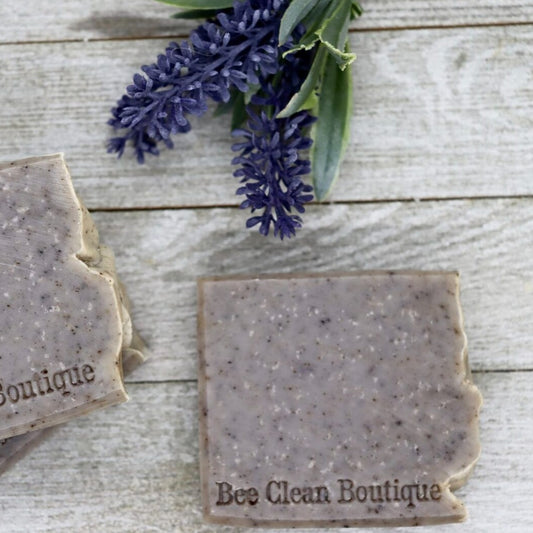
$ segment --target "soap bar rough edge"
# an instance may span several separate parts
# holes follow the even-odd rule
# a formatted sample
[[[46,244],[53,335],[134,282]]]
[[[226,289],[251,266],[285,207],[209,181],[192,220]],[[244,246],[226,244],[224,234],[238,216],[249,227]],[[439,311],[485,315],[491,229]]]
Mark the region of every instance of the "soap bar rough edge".
[[[277,528],[282,527],[278,521],[233,517],[220,517],[211,515],[209,505],[208,474],[208,436],[206,424],[207,408],[205,370],[205,358],[204,317],[202,313],[204,308],[204,283],[216,281],[309,278],[318,278],[331,276],[386,275],[416,274],[443,275],[453,276],[455,288],[455,300],[460,318],[460,327],[463,339],[463,345],[460,361],[460,373],[464,376],[463,383],[479,398],[474,420],[479,420],[479,414],[483,401],[481,393],[473,381],[468,361],[467,339],[464,327],[464,317],[460,301],[459,273],[455,271],[426,271],[405,269],[392,271],[378,270],[364,270],[352,272],[338,271],[303,273],[283,273],[248,275],[245,274],[197,277],[197,324],[198,368],[199,422],[199,446],[202,512],[204,521],[212,524],[248,527]],[[456,515],[447,517],[425,517],[423,524],[413,521],[401,521],[384,526],[382,520],[366,519],[358,520],[356,525],[351,521],[347,522],[340,519],[336,521],[328,520],[292,521],[289,528],[376,527],[405,527],[423,525],[438,525],[463,522],[469,517],[464,505],[452,492],[464,485],[480,457],[481,449],[478,424],[476,424],[474,437],[477,450],[476,456],[462,471],[453,475],[443,483],[443,487],[457,503],[458,511]]]
[[[114,258],[110,249],[100,244],[98,232],[90,214],[77,195],[63,153],[57,153],[49,155],[27,158],[10,162],[0,163],[0,170],[28,165],[38,162],[49,161],[53,163],[58,163],[62,166],[67,177],[66,184],[70,190],[71,199],[79,212],[79,228],[80,248],[74,254],[77,260],[87,268],[91,273],[104,279],[112,291],[118,322],[122,325],[119,348],[115,356],[117,371],[119,378],[117,388],[108,394],[86,404],[84,409],[77,407],[73,409],[64,410],[50,416],[39,423],[24,424],[14,427],[12,431],[4,433],[3,438],[7,439],[25,434],[26,432],[39,431],[63,423],[72,418],[71,411],[75,412],[77,416],[82,416],[95,409],[124,402],[129,400],[123,382],[122,356],[125,351],[130,350],[134,352],[135,357],[127,359],[135,368],[139,363],[130,362],[143,360],[142,351],[143,344],[140,338],[133,330],[128,310],[127,301],[114,270]]]

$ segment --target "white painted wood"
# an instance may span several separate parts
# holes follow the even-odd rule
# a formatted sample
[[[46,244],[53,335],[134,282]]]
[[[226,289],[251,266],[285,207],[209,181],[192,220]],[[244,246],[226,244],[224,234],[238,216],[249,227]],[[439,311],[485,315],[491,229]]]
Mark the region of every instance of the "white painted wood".
[[[9,533],[86,531],[207,533],[254,532],[206,525],[200,521],[195,382],[196,372],[196,276],[215,274],[391,268],[459,269],[462,276],[462,297],[471,362],[485,399],[481,422],[482,456],[469,483],[459,492],[472,516],[464,526],[440,526],[438,532],[520,533],[533,532],[532,391],[533,240],[533,156],[533,28],[533,2],[506,0],[364,0],[365,15],[353,26],[366,31],[352,33],[352,46],[359,56],[354,69],[354,112],[352,136],[342,174],[332,199],[343,203],[310,207],[303,230],[293,242],[267,240],[243,228],[246,214],[234,208],[208,208],[237,205],[226,121],[207,117],[177,141],[179,147],[142,167],[128,159],[118,162],[104,153],[108,110],[141,64],[153,61],[171,36],[185,35],[193,25],[168,19],[173,9],[151,0],[60,0],[52,2],[1,0],[0,67],[2,74],[2,104],[0,108],[0,160],[65,150],[79,194],[92,209],[174,206],[181,209],[93,213],[103,241],[114,248],[119,271],[132,298],[134,319],[149,346],[152,358],[128,379],[131,402],[77,420],[59,429],[0,478],[0,531]],[[464,197],[520,196],[515,199],[399,202],[394,199]],[[436,528],[418,528],[419,533],[432,533]]]
[[[246,212],[236,209],[211,209],[93,213],[102,241],[115,249],[118,271],[128,290],[132,303],[132,317],[147,344],[151,358],[133,373],[132,380],[192,379],[196,377],[196,280],[197,276],[248,273],[414,268],[419,269],[457,269],[461,274],[462,296],[471,362],[474,369],[496,369],[533,368],[531,353],[533,334],[530,318],[533,314],[533,200],[448,201],[315,206],[306,213],[304,227],[291,242],[263,238],[257,232],[244,229]]]
[[[58,429],[53,436],[0,478],[0,504],[3,533],[86,532],[135,532],[216,533],[229,532],[252,533],[257,530],[245,528],[234,529],[202,524],[200,513],[197,437],[197,394],[195,382],[129,385],[130,402],[74,421]],[[484,395],[485,402],[481,415],[482,455],[469,480],[457,494],[465,503],[470,515],[469,521],[463,525],[438,526],[439,533],[451,533],[462,530],[472,533],[527,533],[533,529],[533,511],[531,504],[533,465],[531,458],[533,383],[533,373],[528,372],[474,374],[474,379]],[[420,533],[434,533],[436,527],[419,527]],[[386,530],[375,528],[366,530],[377,532]],[[336,533],[346,530],[332,529]]]
[[[13,42],[112,39],[184,35],[199,23],[174,20],[169,17],[179,9],[150,0],[115,0],[111,3],[105,0],[66,0],[47,2],[45,10],[39,0],[3,0],[0,4],[0,17],[2,24],[0,43]],[[533,22],[533,4],[529,1],[501,0],[482,0],[474,2],[467,0],[454,0],[445,2],[438,0],[363,0],[364,16],[354,24],[353,28],[394,28],[462,25],[511,24]]]
[[[374,32],[352,35],[353,48],[360,54],[354,69],[354,112],[351,138],[341,176],[331,197],[336,201],[411,198],[533,195],[533,69],[533,26],[518,27]],[[5,92],[0,112],[0,160],[59,151],[65,151],[77,190],[89,207],[182,206],[237,204],[235,180],[232,174],[228,117],[195,119],[192,132],[176,138],[176,148],[140,167],[129,155],[120,161],[105,153],[104,144],[110,132],[105,124],[111,107],[140,64],[151,61],[164,48],[166,40],[0,46],[0,58]]]

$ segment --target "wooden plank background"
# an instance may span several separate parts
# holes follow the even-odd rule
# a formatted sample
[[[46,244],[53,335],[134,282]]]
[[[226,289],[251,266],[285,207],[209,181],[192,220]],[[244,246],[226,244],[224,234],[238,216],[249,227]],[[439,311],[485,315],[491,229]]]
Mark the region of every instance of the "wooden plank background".
[[[352,34],[352,47],[360,56],[354,67],[354,114],[351,138],[340,180],[331,197],[333,201],[533,195],[533,76],[533,26],[506,26],[496,27],[364,32]],[[167,39],[3,45],[0,60],[6,92],[0,111],[0,122],[10,129],[2,142],[1,153],[18,158],[30,153],[66,152],[78,192],[90,208],[168,207],[237,205],[235,180],[232,175],[228,117],[195,119],[191,133],[177,137],[175,150],[140,167],[129,153],[118,165],[114,157],[105,155],[104,142],[111,132],[106,125],[110,109],[141,64],[152,62],[167,43]]]
[[[444,533],[462,528],[472,533],[533,532],[533,463],[531,459],[533,378],[533,2],[482,0],[366,0],[364,16],[352,26],[352,46],[359,56],[354,68],[354,111],[352,135],[341,177],[329,203],[310,206],[298,238],[281,243],[244,230],[245,213],[237,209],[227,119],[207,117],[195,122],[192,132],[177,139],[177,148],[139,167],[129,156],[119,161],[105,153],[108,111],[140,65],[152,61],[170,39],[184,38],[193,25],[169,19],[173,8],[148,0],[59,0],[52,2],[1,0],[0,67],[2,74],[0,117],[0,161],[64,150],[79,194],[92,211],[103,241],[115,250],[118,268],[133,301],[133,318],[148,345],[151,359],[127,379],[131,402],[64,425],[0,478],[0,532],[121,531],[125,532],[168,531],[191,533],[227,532],[236,530],[202,524],[199,511],[196,407],[195,280],[198,275],[262,272],[318,271],[387,268],[457,269],[461,272],[463,304],[474,378],[486,399],[481,418],[482,457],[469,482],[459,493],[471,513],[467,525],[438,527]]]
[[[151,38],[165,36],[186,35],[188,30],[195,26],[194,22],[177,22],[168,18],[178,10],[163,4],[151,4],[145,0],[116,0],[111,4],[105,0],[93,0],[87,3],[76,0],[63,0],[47,3],[45,10],[39,0],[28,0],[21,2],[14,0],[4,0],[0,8],[4,23],[0,37],[0,43],[21,43],[53,41],[63,42],[67,41]],[[360,0],[366,15],[356,23],[357,29],[410,28],[461,26],[506,25],[529,24],[533,17],[533,7],[532,3],[513,0],[477,0],[474,6],[471,0],[453,0],[445,2],[437,0]]]

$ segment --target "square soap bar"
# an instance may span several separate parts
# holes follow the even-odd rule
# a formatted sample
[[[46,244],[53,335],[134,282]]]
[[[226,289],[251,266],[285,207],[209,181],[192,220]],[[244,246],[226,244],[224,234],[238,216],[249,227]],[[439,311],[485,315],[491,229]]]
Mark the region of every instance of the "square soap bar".
[[[106,247],[100,245],[97,231],[89,214],[76,195],[63,156],[58,154],[0,164],[0,188],[2,199],[0,210],[0,340],[2,347],[0,362],[0,440],[64,422],[98,408],[118,403],[127,399],[123,384],[121,360],[122,354],[130,350],[137,351],[126,300],[116,275],[112,252]]]
[[[458,291],[458,274],[453,272],[382,271],[339,274],[273,275],[250,278],[213,278],[199,280],[199,317],[200,457],[204,518],[212,523],[266,527],[403,526],[463,521],[466,510],[451,491],[463,484],[479,455],[478,416],[482,397],[470,378]]]

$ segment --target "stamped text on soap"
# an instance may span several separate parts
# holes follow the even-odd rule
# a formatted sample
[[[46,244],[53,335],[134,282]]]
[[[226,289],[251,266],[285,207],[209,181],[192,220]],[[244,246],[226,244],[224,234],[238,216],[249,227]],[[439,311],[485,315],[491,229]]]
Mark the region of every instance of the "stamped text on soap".
[[[388,480],[381,484],[361,485],[350,479],[338,479],[335,494],[325,485],[310,487],[303,487],[292,485],[288,481],[278,480],[272,480],[267,483],[262,494],[256,487],[238,488],[227,482],[217,482],[217,506],[234,505],[256,505],[262,498],[274,505],[307,504],[330,504],[334,502],[340,504],[362,503],[369,502],[377,503],[394,502],[403,502],[410,509],[420,503],[441,500],[441,487],[437,484],[428,485],[415,483],[401,484],[398,479],[392,481]]]
[[[95,369],[89,364],[84,364],[79,367],[76,365],[70,368],[51,373],[46,369],[34,373],[31,379],[14,384],[5,384],[0,379],[0,408],[7,403],[15,404],[22,400],[28,400],[54,393],[59,393],[64,396],[69,395],[74,387],[93,382],[95,378]]]

